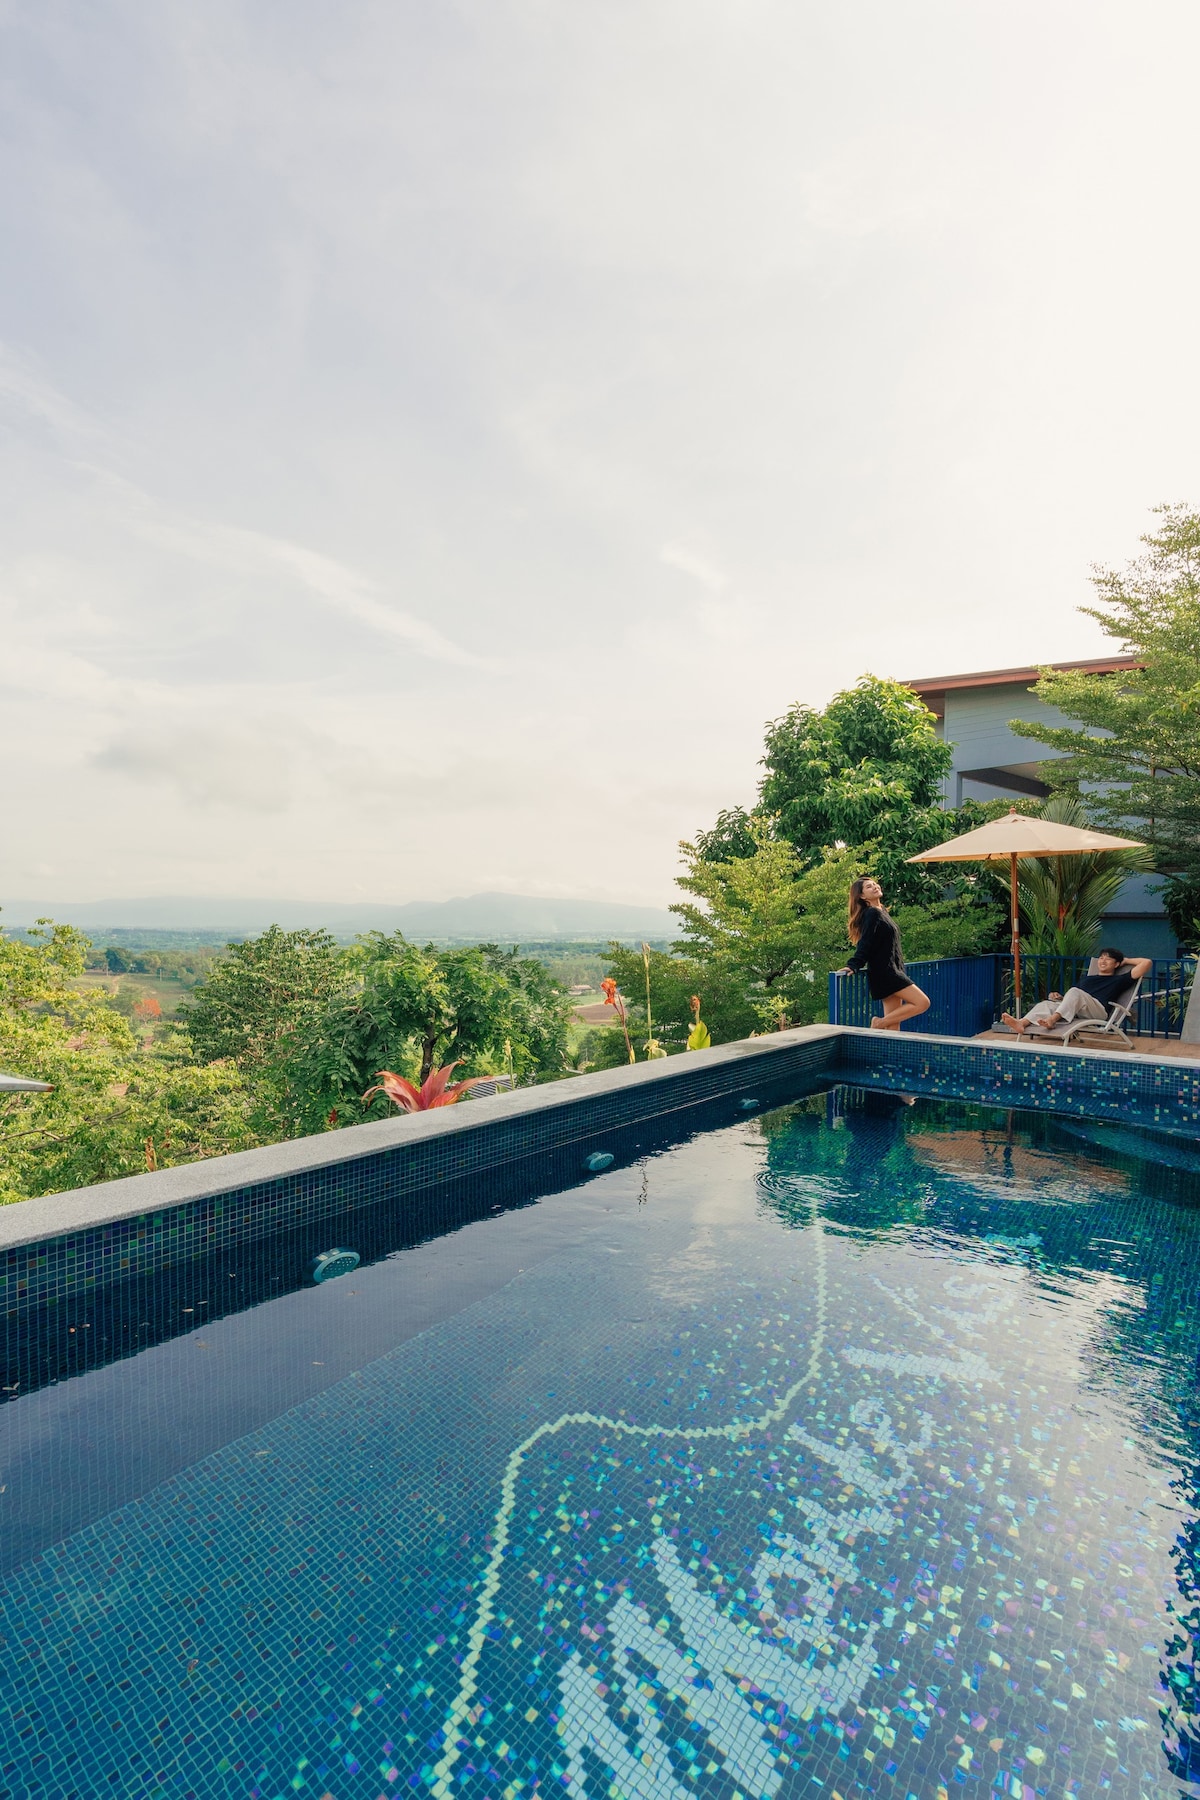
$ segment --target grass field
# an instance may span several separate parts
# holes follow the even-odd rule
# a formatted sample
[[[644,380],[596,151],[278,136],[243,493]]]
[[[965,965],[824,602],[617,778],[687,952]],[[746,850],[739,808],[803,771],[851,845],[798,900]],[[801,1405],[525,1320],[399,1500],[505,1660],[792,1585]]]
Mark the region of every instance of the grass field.
[[[139,973],[114,974],[100,970],[88,970],[73,984],[82,991],[99,992],[110,998],[121,1012],[131,1018],[136,1002],[152,998],[158,1001],[163,1024],[176,1020],[180,1003],[194,991],[197,984],[195,979],[162,977]],[[147,1035],[154,1035],[154,1025],[143,1026],[134,1021]]]

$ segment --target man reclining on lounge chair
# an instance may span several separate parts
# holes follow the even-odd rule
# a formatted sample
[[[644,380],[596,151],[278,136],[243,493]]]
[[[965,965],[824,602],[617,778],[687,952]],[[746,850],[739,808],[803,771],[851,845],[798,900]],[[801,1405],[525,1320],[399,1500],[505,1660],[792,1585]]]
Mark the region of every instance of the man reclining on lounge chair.
[[[1126,959],[1122,950],[1106,947],[1097,954],[1097,972],[1083,977],[1063,995],[1052,994],[1047,1000],[1037,1003],[1020,1019],[1008,1013],[1001,1014],[1004,1023],[1019,1034],[1051,1031],[1058,1026],[1081,1018],[1092,1019],[1099,1023],[1106,1022],[1109,1008],[1125,994],[1134,983],[1150,971],[1152,964],[1150,958]]]

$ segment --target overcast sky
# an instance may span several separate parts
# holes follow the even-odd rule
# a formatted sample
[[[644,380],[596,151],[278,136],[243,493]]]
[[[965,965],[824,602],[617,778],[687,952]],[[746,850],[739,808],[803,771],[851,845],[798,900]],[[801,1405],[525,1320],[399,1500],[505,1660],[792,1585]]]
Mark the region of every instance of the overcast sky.
[[[763,723],[799,698],[817,705],[864,672],[909,677],[1098,653],[1104,640],[1079,613],[1091,563],[1131,557],[1156,501],[1200,500],[1196,72],[1200,13],[1191,0],[970,0],[822,0],[0,0],[3,285],[0,289],[0,579],[4,796],[0,895],[69,900],[149,892],[401,900],[491,889],[666,902],[681,838],[754,790]]]

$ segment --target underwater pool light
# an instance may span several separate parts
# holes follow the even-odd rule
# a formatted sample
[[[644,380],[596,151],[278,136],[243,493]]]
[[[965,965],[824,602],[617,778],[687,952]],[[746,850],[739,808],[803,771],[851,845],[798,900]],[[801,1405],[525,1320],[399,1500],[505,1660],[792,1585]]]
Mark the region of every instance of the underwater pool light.
[[[351,1272],[359,1266],[360,1258],[358,1253],[350,1249],[334,1248],[319,1254],[314,1261],[312,1273],[313,1281],[319,1283]]]
[[[596,1151],[589,1154],[585,1159],[584,1167],[590,1172],[595,1173],[603,1171],[612,1165],[615,1160],[614,1154],[606,1151]]]

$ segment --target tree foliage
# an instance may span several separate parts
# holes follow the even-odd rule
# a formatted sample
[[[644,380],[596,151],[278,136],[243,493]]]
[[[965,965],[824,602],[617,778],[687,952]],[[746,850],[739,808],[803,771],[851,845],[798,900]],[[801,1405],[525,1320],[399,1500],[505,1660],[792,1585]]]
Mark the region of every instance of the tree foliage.
[[[193,998],[179,1009],[200,1061],[229,1058],[242,1065],[263,1068],[285,1055],[309,1020],[317,1016],[349,985],[344,956],[334,937],[322,930],[285,931],[274,925],[258,937],[229,945],[225,956],[215,964]]]
[[[444,950],[412,945],[400,935],[373,932],[344,952],[351,983],[300,1041],[288,1069],[295,1087],[305,1098],[299,1129],[315,1131],[335,1113],[338,1125],[387,1114],[386,1104],[378,1099],[364,1105],[362,1097],[381,1068],[393,1069],[422,1083],[434,1067],[460,1062],[463,1075],[503,1072],[510,1065],[518,1080],[560,1076],[567,1040],[567,1003],[559,986],[540,963],[493,945]]]
[[[235,1064],[253,1092],[255,1124],[267,1142],[317,1129],[303,1068],[308,1049],[330,1011],[352,988],[343,950],[328,932],[317,930],[285,931],[274,925],[258,937],[230,945],[191,999],[178,1009],[198,1063],[228,1059]]]
[[[695,899],[672,907],[682,924],[681,949],[743,991],[747,1007],[761,1029],[814,1021],[826,1014],[826,977],[847,955],[846,920],[848,888],[862,866],[853,850],[828,850],[815,866],[807,867],[791,844],[762,834],[754,855],[722,863],[707,862],[693,844],[681,845],[687,870],[678,885]],[[711,1031],[716,1016],[706,999]]]
[[[952,899],[983,907],[994,926],[990,894],[967,869],[913,865],[907,860],[919,851],[970,830],[1007,809],[1007,802],[967,802],[957,810],[942,810],[942,784],[952,762],[952,748],[938,737],[935,717],[913,691],[899,683],[867,675],[819,711],[799,703],[767,726],[758,803],[752,812],[738,806],[722,810],[711,829],[695,834],[689,853],[714,864],[753,856],[764,835],[789,842],[805,866],[816,867],[828,851],[854,849],[883,887],[890,903],[934,907]]]
[[[704,1018],[714,1042],[737,1041],[760,1027],[760,1017],[748,995],[746,982],[737,969],[691,955],[650,950],[650,987],[656,1035],[670,1053],[682,1050],[692,1024],[691,995],[700,993]],[[642,952],[614,942],[608,952],[608,966],[622,993],[630,1000],[631,1030],[636,1042],[645,1009],[637,997],[645,986]],[[626,1060],[622,1035],[614,1030],[613,1037],[621,1040],[621,1056],[616,1055],[616,1044],[598,1040],[587,1047],[595,1066],[615,1066]]]
[[[696,832],[692,847],[701,859],[712,862],[727,862],[737,858],[754,856],[757,845],[755,834],[756,816],[739,805],[720,810],[714,824],[709,830]]]
[[[1064,754],[1044,768],[1055,788],[1083,789],[1088,811],[1098,823],[1151,845],[1158,869],[1169,874],[1168,899],[1177,928],[1200,913],[1200,514],[1179,505],[1155,508],[1160,527],[1142,538],[1147,552],[1122,571],[1099,568],[1094,577],[1098,604],[1085,608],[1124,655],[1137,658],[1140,667],[1099,676],[1079,671],[1043,671],[1034,692],[1074,723],[1057,728],[1038,721],[1013,721],[1013,729]]]
[[[865,675],[853,689],[837,694],[822,712],[797,704],[767,728],[758,809],[773,821],[774,832],[792,845],[806,865],[815,866],[827,850],[872,845],[873,872],[894,900],[923,899],[946,885],[946,879],[907,865],[906,858],[946,837],[947,817],[942,808],[942,784],[952,764],[951,748],[937,736],[935,717],[913,691],[896,682]]]
[[[325,932],[272,930],[229,949],[186,1009],[186,1028],[147,1048],[107,994],[80,986],[89,941],[70,927],[0,938],[0,1066],[52,1083],[50,1094],[11,1094],[0,1100],[0,1199],[13,1201],[387,1114],[386,1097],[363,1098],[384,1068],[423,1080],[434,1066],[460,1061],[466,1074],[512,1070],[519,1080],[561,1075],[567,1040],[567,1002],[559,984],[539,962],[490,945],[443,951],[375,933],[343,948]]]
[[[826,850],[817,864],[808,868],[791,845],[762,834],[754,857],[717,865],[706,861],[693,845],[681,845],[687,870],[678,885],[700,902],[674,905],[683,927],[680,947],[695,960],[696,986],[718,974],[727,984],[721,998],[729,1009],[740,987],[744,1007],[756,1016],[760,1029],[813,1022],[827,1016],[827,975],[844,964],[850,948],[847,932],[848,896],[851,881],[877,864],[864,848]],[[995,932],[997,911],[971,897],[954,896],[917,907],[891,906],[909,959],[975,954],[987,946]],[[703,1009],[711,1029],[723,1017],[706,996]],[[713,1039],[725,1037],[718,1025]]]
[[[363,1096],[381,1070],[389,1069],[422,1083],[435,1066],[461,1061],[464,1075],[502,1071],[510,1065],[519,1080],[559,1074],[566,1045],[567,1004],[558,984],[540,962],[491,945],[446,949],[412,944],[399,933],[372,932],[343,948],[322,932],[271,931],[232,948],[185,1010],[188,1029],[199,1057],[232,1056],[254,1092],[261,1129],[277,1137],[302,1135],[387,1114],[382,1098],[364,1104]]]
[[[153,1051],[142,1049],[129,1024],[103,994],[73,986],[82,972],[89,942],[72,927],[57,925],[21,940],[0,934],[0,1067],[53,1084],[50,1094],[12,1093],[0,1099],[0,1200],[6,1202],[59,1191],[244,1148],[256,1142],[249,1097],[235,1067],[227,1062],[195,1067],[178,1035]]]

